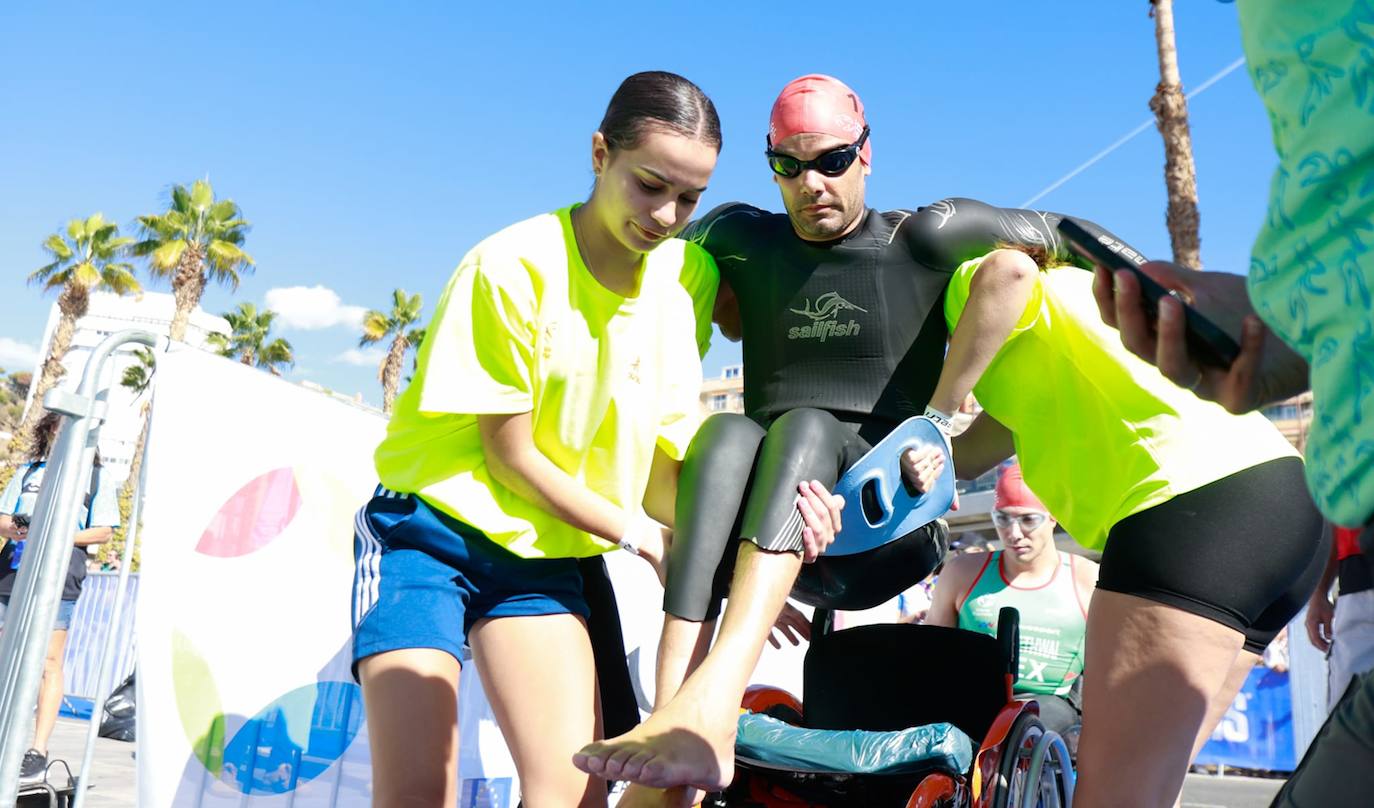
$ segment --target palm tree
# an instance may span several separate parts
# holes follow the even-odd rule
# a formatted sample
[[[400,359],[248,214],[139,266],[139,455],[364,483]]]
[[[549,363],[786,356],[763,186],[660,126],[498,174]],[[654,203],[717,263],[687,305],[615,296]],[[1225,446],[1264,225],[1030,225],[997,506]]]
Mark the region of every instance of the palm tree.
[[[20,457],[26,454],[33,439],[36,426],[45,411],[42,405],[43,398],[64,374],[62,360],[70,347],[77,321],[87,313],[91,291],[107,290],[120,295],[141,290],[131,265],[118,260],[134,239],[118,236],[118,225],[106,220],[100,212],[87,218],[70,220],[64,233],[53,233],[43,243],[43,248],[54,260],[29,275],[29,283],[42,283],[45,290],[59,288],[58,305],[60,317],[49,344],[48,354],[43,364],[34,394],[34,403],[25,414],[14,434],[8,448],[8,457]],[[10,471],[0,472],[0,483],[7,481]]]
[[[143,421],[132,458],[129,475],[118,494],[120,523],[111,538],[100,546],[97,558],[105,569],[115,568],[122,555],[124,542],[129,530],[133,498],[137,491],[149,424],[147,419],[149,406],[145,401],[140,411]],[[155,355],[151,349],[139,348],[133,352],[138,362],[125,368],[120,383],[137,397],[142,396],[151,384],[156,367]],[[131,571],[136,571],[138,566],[138,547],[136,543]]]
[[[1182,90],[1179,74],[1173,22],[1172,0],[1150,0],[1155,24],[1161,78],[1150,104],[1164,142],[1166,159],[1165,176],[1168,199],[1166,221],[1170,235],[1174,262],[1189,267],[1201,269],[1198,202],[1195,167],[1192,150],[1186,99]]]
[[[150,273],[156,277],[170,277],[176,310],[168,331],[172,340],[184,340],[190,313],[196,308],[209,279],[237,289],[240,273],[251,272],[255,260],[241,249],[250,223],[243,219],[239,207],[230,199],[215,201],[213,189],[207,180],[196,180],[190,187],[175,185],[171,192],[171,207],[165,212],[137,217],[144,238],[132,247],[135,255],[149,257]]]
[[[383,411],[390,414],[398,390],[405,352],[412,346],[417,346],[423,341],[424,329],[410,329],[411,325],[419,319],[422,306],[421,297],[418,293],[408,298],[404,289],[395,289],[393,293],[393,305],[389,315],[379,310],[370,310],[364,315],[359,347],[370,345],[392,337],[388,352],[379,367],[378,378],[383,387]]]
[[[269,340],[268,336],[276,313],[270,310],[258,311],[253,303],[243,302],[235,310],[222,315],[231,325],[231,335],[211,334],[208,342],[223,356],[238,359],[243,364],[268,370],[272,375],[281,376],[280,367],[294,365],[293,349],[289,342],[280,338]]]

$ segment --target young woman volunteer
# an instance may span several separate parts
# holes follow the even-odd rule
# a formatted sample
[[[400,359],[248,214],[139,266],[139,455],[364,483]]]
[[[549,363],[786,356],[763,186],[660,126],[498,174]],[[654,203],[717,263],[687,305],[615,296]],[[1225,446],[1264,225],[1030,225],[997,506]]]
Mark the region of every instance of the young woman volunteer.
[[[671,525],[679,462],[698,424],[701,355],[708,341],[718,271],[704,250],[672,237],[687,223],[714,169],[722,137],[712,102],[692,83],[671,73],[649,72],[629,76],[615,93],[592,141],[593,193],[588,201],[520,222],[482,241],[463,259],[441,298],[408,389],[403,393],[375,458],[382,487],[356,519],[355,668],[364,688],[374,769],[374,805],[452,804],[456,798],[458,682],[462,647],[468,644],[516,765],[525,806],[604,805],[606,784],[573,768],[572,754],[600,734],[596,683],[578,560],[622,547],[638,550],[661,570],[666,541],[650,518]]]
[[[1117,333],[1102,322],[1092,294],[1093,274],[1076,267],[1045,266],[1045,257],[1005,248],[961,265],[947,288],[945,310],[952,337],[944,371],[930,406],[950,413],[971,390],[985,410],[953,445],[959,476],[973,478],[1015,452],[1027,483],[1077,542],[1102,551],[1100,575],[1088,618],[1079,789],[1076,806],[1169,805],[1179,793],[1190,759],[1222,714],[1264,648],[1304,603],[1321,572],[1321,519],[1304,488],[1302,459],[1262,415],[1235,416],[1175,385],[1124,348]],[[907,455],[907,472],[914,480],[927,479],[944,461],[932,452]]]

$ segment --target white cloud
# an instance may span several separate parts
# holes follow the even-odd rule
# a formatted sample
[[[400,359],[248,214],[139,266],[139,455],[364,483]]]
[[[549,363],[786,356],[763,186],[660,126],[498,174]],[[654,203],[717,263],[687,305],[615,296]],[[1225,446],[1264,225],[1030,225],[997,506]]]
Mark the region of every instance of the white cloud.
[[[347,349],[334,357],[331,361],[359,366],[370,367],[377,367],[386,356],[386,352],[380,348],[360,349]]]
[[[39,360],[38,347],[6,337],[0,337],[0,367],[11,373],[32,371]]]
[[[298,286],[269,289],[265,296],[265,306],[278,314],[278,322],[284,328],[303,330],[318,330],[342,325],[354,329],[359,328],[366,309],[360,306],[345,305],[337,293],[321,284],[311,287]]]

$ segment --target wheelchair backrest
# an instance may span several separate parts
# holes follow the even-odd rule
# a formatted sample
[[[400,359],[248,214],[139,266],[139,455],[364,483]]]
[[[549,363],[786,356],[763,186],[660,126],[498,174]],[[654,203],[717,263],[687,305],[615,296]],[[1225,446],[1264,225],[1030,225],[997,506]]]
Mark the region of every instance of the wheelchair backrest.
[[[813,638],[805,659],[803,678],[803,725],[810,728],[887,731],[940,722],[950,722],[971,737],[976,745],[983,739],[1000,709],[1007,703],[1007,656],[997,638],[965,630],[921,625],[896,624],[861,626]]]

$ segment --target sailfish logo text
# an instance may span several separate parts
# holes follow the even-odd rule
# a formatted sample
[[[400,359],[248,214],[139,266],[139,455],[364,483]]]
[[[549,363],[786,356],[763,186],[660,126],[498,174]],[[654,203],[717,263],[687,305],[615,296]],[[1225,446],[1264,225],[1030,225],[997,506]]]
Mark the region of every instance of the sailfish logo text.
[[[839,313],[844,310],[851,310],[867,314],[867,310],[847,301],[834,291],[816,297],[814,303],[807,299],[802,310],[789,309],[794,313],[808,318],[812,321],[810,325],[789,328],[787,335],[788,340],[807,339],[817,339],[822,342],[831,337],[840,337],[858,335],[861,326],[854,318],[843,324],[836,321]]]

